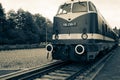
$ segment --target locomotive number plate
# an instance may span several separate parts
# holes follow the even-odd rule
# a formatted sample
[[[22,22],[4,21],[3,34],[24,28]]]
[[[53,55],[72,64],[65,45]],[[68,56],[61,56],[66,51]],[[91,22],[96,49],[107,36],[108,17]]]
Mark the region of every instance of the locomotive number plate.
[[[63,26],[66,27],[73,27],[77,25],[77,23],[75,22],[72,22],[68,23],[63,23]]]

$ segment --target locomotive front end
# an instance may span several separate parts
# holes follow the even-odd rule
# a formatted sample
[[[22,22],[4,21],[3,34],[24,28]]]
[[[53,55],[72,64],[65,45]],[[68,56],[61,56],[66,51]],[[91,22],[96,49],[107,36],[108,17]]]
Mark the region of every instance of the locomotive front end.
[[[84,59],[82,58],[83,56],[85,61],[85,51],[86,51],[83,39],[86,40],[87,40],[87,29],[88,25],[87,27],[88,17],[89,15],[87,13],[87,2],[78,2],[72,3],[74,2],[69,2],[67,3],[66,3],[60,6],[60,7],[57,14],[54,18],[53,31],[53,39],[52,43],[53,47],[52,55],[53,59],[67,60],[78,61],[81,59]]]

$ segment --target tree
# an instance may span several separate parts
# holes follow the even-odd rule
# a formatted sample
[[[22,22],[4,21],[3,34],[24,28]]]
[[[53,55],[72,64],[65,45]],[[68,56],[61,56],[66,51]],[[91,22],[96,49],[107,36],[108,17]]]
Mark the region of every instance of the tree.
[[[5,15],[4,10],[1,3],[0,4],[0,32],[1,32],[4,26],[5,22]]]
[[[52,35],[52,22],[48,19],[47,19],[41,15],[39,14],[35,14],[34,17],[34,21],[37,27],[39,27],[40,31],[40,33],[41,41],[44,42],[46,41],[46,31],[47,29],[47,38],[48,40],[47,41],[51,41]]]
[[[38,14],[35,14],[34,16],[33,14],[34,22],[37,28],[39,28],[40,32],[39,30],[40,34],[42,34],[45,32],[42,30],[45,30],[45,27],[44,27],[46,23],[45,19],[42,15]]]
[[[5,35],[6,23],[6,19],[4,10],[1,3],[0,4],[0,44],[4,44],[5,38],[6,40]]]
[[[30,43],[39,43],[40,39],[40,35],[39,37],[40,34],[39,29],[36,25],[34,21],[33,16],[30,12],[26,11],[28,12],[25,12],[24,26],[24,28],[23,29],[27,36],[27,41]]]
[[[113,29],[118,35],[120,39],[120,29],[117,29],[116,25],[114,29],[113,27]]]
[[[6,14],[4,12],[4,8],[3,10],[1,3],[0,6],[0,44],[27,44],[40,43],[42,41],[46,41],[46,30],[48,34],[47,36],[49,40],[50,41],[52,34],[51,36],[52,32],[52,22],[48,19],[47,19],[41,15],[40,14],[36,14],[34,15],[27,11],[22,10],[24,9],[19,9],[16,13],[14,10],[10,10],[7,14],[7,17]]]
[[[7,18],[9,29],[13,29],[17,28],[16,24],[17,26],[17,14],[14,10],[10,10],[7,14]]]
[[[37,25],[34,20],[33,16],[30,12],[22,10],[23,9],[19,9],[17,12],[17,25],[16,25],[19,30],[23,31],[24,34],[24,38],[27,44],[32,43],[39,43],[40,41],[40,31],[38,26],[37,28]]]

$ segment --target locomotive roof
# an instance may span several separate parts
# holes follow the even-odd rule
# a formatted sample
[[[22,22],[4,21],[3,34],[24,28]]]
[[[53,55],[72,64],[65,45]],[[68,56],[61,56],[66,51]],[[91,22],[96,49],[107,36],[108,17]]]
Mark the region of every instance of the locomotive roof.
[[[89,2],[89,0],[70,0],[64,3],[69,3],[80,2]]]

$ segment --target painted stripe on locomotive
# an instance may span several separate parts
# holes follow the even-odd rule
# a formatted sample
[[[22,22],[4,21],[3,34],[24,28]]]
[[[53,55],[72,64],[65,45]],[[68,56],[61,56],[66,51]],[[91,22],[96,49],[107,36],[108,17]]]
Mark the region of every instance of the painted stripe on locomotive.
[[[72,39],[83,39],[81,36],[83,35],[81,33],[77,33],[75,34],[59,34],[58,36],[58,40]],[[96,33],[92,34],[93,33],[87,33],[87,37],[88,35],[87,39],[93,39],[102,40],[111,41],[115,41],[115,40],[106,36],[99,34],[94,34]],[[53,35],[53,40],[55,40],[55,35]]]

